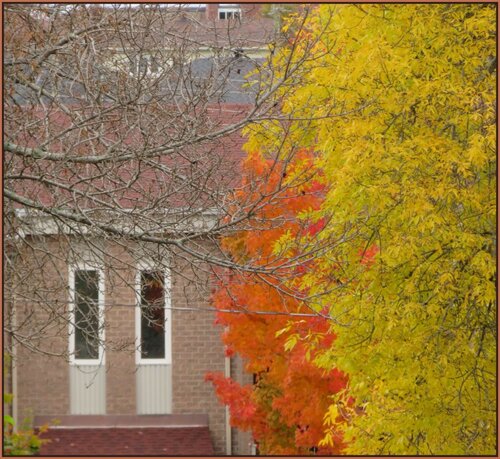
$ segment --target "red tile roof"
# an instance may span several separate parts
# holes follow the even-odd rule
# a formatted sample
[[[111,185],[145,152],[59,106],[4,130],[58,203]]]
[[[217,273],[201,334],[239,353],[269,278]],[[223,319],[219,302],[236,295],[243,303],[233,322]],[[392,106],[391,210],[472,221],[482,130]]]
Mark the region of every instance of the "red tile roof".
[[[50,427],[46,433],[42,434],[42,438],[50,440],[41,447],[40,456],[54,455],[77,456],[127,455],[144,456],[176,456],[180,455],[205,456],[214,454],[213,446],[207,422],[206,416],[186,416],[172,415],[168,416],[57,416],[51,418],[64,418],[59,425]],[[46,420],[39,418],[34,420],[37,425],[45,424]]]

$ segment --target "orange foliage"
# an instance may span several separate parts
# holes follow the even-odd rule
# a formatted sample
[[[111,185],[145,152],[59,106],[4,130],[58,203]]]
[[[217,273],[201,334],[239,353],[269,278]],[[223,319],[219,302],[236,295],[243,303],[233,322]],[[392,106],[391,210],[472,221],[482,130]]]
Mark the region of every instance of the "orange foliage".
[[[334,437],[334,445],[319,447],[319,442],[324,436],[323,416],[331,403],[331,396],[345,387],[347,380],[341,372],[334,369],[329,371],[321,370],[311,362],[317,353],[333,344],[335,337],[326,319],[320,315],[304,316],[290,316],[285,313],[312,313],[300,300],[278,289],[277,280],[267,275],[231,273],[224,282],[220,281],[212,300],[220,311],[236,310],[242,313],[218,312],[216,321],[225,326],[223,340],[227,347],[227,355],[238,353],[245,359],[247,372],[254,374],[255,384],[243,386],[220,374],[209,374],[206,378],[214,383],[219,399],[230,407],[232,425],[245,430],[251,430],[262,454],[339,454],[343,447],[341,436]],[[244,231],[223,241],[224,249],[236,259],[251,257],[254,263],[269,266],[279,266],[280,259],[273,255],[274,242],[289,231],[295,237],[312,238],[326,225],[324,220],[312,221],[296,218],[303,211],[318,209],[325,190],[318,173],[313,178],[313,152],[303,150],[295,159],[293,167],[267,160],[256,154],[250,155],[244,166],[245,172],[242,189],[237,192],[240,204],[249,208],[266,196],[265,206],[259,206],[256,215],[259,221],[271,222],[267,227],[260,226],[251,231]],[[293,184],[278,196],[272,194],[282,177],[293,177]],[[295,268],[288,274],[298,277],[307,272],[313,262]],[[268,311],[276,314],[258,314],[257,311]]]

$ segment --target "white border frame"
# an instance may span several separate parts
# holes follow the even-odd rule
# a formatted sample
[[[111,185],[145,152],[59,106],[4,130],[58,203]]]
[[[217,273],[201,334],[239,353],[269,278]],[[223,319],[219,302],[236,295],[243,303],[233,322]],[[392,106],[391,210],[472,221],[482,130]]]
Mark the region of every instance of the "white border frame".
[[[136,302],[135,322],[136,356],[135,360],[137,365],[172,365],[172,322],[171,299],[171,272],[169,268],[165,266],[160,267],[150,262],[142,261],[137,266],[135,282]],[[162,359],[144,359],[141,355],[141,342],[142,338],[141,327],[141,271],[162,271],[164,274],[164,309],[165,325],[164,330],[165,357]]]
[[[105,328],[104,319],[105,297],[105,287],[104,270],[102,266],[85,262],[81,262],[70,265],[69,270],[69,360],[70,365],[84,366],[85,365],[103,365],[105,362]],[[77,359],[75,356],[75,339],[76,335],[75,331],[76,327],[75,320],[75,270],[97,271],[99,276],[98,287],[98,322],[99,336],[98,359]]]

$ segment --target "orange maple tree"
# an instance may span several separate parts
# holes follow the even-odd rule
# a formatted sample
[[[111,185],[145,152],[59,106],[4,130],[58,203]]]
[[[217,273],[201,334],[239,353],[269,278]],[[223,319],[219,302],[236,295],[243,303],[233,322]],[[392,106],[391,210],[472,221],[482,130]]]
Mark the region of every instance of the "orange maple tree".
[[[273,276],[255,273],[233,273],[220,279],[213,297],[214,303],[219,310],[216,321],[226,327],[223,336],[227,354],[239,353],[246,363],[246,371],[254,376],[254,384],[242,385],[220,373],[211,373],[206,376],[215,386],[217,395],[221,401],[229,406],[232,426],[251,431],[261,454],[338,454],[344,448],[340,434],[333,435],[333,444],[321,445],[320,440],[325,437],[324,416],[332,402],[331,396],[346,387],[347,377],[335,369],[325,371],[312,363],[316,354],[332,345],[335,337],[326,318],[308,308],[297,293],[291,293]],[[300,258],[300,254],[288,249],[276,256],[276,243],[285,234],[298,238],[313,238],[325,224],[324,220],[304,217],[305,213],[311,214],[319,208],[325,191],[320,174],[314,170],[313,151],[303,150],[294,158],[294,165],[268,160],[256,153],[250,154],[244,165],[243,185],[237,193],[242,206],[261,204],[256,212],[255,226],[223,240],[224,249],[235,259],[251,258],[266,267],[275,266],[290,278],[298,279],[307,273],[314,261]],[[293,177],[285,192],[277,196],[272,192],[283,177]],[[262,206],[262,196],[268,196],[267,202]],[[223,311],[242,311],[237,313]]]

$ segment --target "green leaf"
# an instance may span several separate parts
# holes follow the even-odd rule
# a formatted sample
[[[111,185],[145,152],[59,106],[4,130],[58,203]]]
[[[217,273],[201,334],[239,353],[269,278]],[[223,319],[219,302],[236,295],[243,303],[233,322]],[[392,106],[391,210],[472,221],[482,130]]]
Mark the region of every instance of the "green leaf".
[[[12,416],[6,414],[3,416],[4,422],[4,424],[7,424],[13,426],[14,424],[14,420]]]

